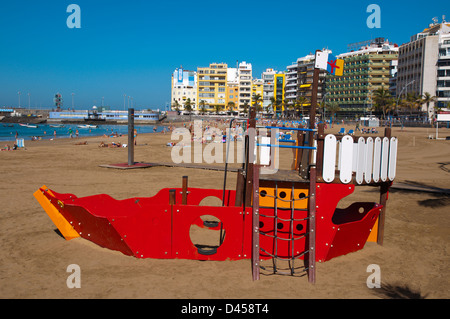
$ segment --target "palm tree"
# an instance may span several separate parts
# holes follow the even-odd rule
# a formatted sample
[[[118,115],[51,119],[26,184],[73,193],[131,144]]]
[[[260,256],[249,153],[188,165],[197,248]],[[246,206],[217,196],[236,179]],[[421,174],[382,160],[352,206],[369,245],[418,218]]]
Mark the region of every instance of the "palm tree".
[[[330,112],[330,116],[332,116],[336,114],[337,112],[341,110],[338,103],[336,102],[332,102],[328,104],[328,111]]]
[[[201,100],[199,104],[200,108],[200,109],[203,114],[207,112],[206,106],[206,102],[203,100]]]
[[[261,112],[262,108],[259,104],[262,99],[261,100],[261,95],[259,94],[253,94],[252,98],[253,104],[253,106],[256,106],[256,110],[257,112]]]
[[[301,115],[303,118],[303,112],[304,108],[303,110],[304,105],[308,103],[309,102],[308,98],[307,98],[304,96],[299,96],[298,98],[297,96],[296,102],[299,106],[301,110]]]
[[[178,112],[179,110],[180,105],[179,104],[177,100],[175,99],[174,98],[174,103],[172,103],[172,109],[173,109]]]
[[[248,109],[249,105],[247,101],[245,101],[243,105],[243,111],[244,113],[248,113]]]
[[[233,111],[235,107],[235,103],[233,101],[229,101],[227,105],[227,109],[231,112],[233,112]]]
[[[421,99],[422,104],[426,104],[427,108],[427,118],[431,118],[430,117],[429,111],[430,103],[435,101],[436,100],[436,96],[431,96],[431,94],[427,92],[425,92]]]
[[[384,87],[382,87],[374,91],[374,94],[375,108],[382,111],[383,113],[383,117],[385,120],[386,116],[386,112],[390,107],[392,98],[390,93],[389,91],[384,89]]]
[[[217,115],[222,108],[222,106],[220,105],[214,105],[214,108],[216,112]]]
[[[190,98],[188,98],[185,103],[184,108],[184,109],[190,113],[192,110],[192,106]]]

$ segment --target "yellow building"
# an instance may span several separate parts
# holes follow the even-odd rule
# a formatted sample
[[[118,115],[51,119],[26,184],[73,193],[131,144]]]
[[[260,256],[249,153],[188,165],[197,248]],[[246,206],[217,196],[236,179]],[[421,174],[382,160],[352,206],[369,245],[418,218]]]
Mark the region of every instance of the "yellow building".
[[[260,100],[259,103],[260,107],[262,107],[263,97],[263,88],[264,84],[262,79],[253,79],[252,82],[252,94],[251,92],[252,100],[252,106],[253,104],[253,96],[258,95],[260,96]]]
[[[227,92],[227,101],[226,99],[227,107],[230,102],[234,103],[234,107],[233,110],[236,111],[238,110],[239,96],[239,87],[238,83],[229,82],[228,81],[226,90]]]
[[[197,100],[200,108],[203,100],[205,102],[207,111],[214,112],[217,104],[223,112],[226,108],[227,98],[227,63],[212,63],[207,67],[198,67],[197,70],[198,81]]]

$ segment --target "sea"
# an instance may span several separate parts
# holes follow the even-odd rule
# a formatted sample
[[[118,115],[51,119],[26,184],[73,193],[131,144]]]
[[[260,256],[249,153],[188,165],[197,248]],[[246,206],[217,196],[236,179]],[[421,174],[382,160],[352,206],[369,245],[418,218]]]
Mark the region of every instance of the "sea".
[[[103,124],[99,125],[95,128],[82,128],[80,124],[65,124],[58,127],[54,127],[58,124],[30,124],[30,127],[25,127],[15,123],[0,123],[0,141],[15,141],[16,136],[25,140],[31,140],[35,139],[39,140],[57,138],[70,138],[70,131],[72,131],[72,135],[75,139],[77,129],[78,131],[78,138],[96,136],[101,136],[105,135],[109,136],[113,134],[124,135],[128,134],[128,125],[109,125]],[[135,125],[138,134],[160,132],[164,129],[168,130],[167,126],[153,125]]]

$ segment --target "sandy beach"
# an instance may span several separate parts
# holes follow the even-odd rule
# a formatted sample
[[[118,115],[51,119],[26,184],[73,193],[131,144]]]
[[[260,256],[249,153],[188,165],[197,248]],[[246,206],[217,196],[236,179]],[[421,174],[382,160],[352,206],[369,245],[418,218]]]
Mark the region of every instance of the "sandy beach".
[[[160,188],[181,187],[181,176],[189,176],[189,187],[222,189],[223,172],[197,169],[158,167],[142,169],[121,170],[104,168],[99,165],[127,162],[127,148],[99,148],[100,143],[127,142],[127,135],[117,138],[94,137],[79,139],[63,139],[25,142],[26,149],[0,152],[1,179],[0,184],[0,298],[102,298],[126,298],[176,299],[183,298],[216,299],[293,299],[326,298],[450,298],[450,269],[450,221],[449,217],[450,197],[433,193],[391,190],[387,206],[384,246],[369,243],[360,251],[317,264],[316,285],[309,284],[306,277],[274,276],[261,276],[261,281],[252,281],[250,260],[211,262],[180,260],[139,259],[102,248],[82,238],[67,241],[55,232],[56,228],[32,194],[43,184],[60,193],[72,193],[80,197],[98,194],[107,194],[117,199],[153,196]],[[409,182],[449,189],[450,185],[450,141],[429,139],[436,131],[432,128],[406,128],[393,128],[392,135],[399,138],[397,173],[396,182]],[[171,148],[166,146],[171,133],[139,134],[135,154],[136,162],[171,162]],[[65,283],[69,274],[66,270],[69,264],[78,264],[81,270],[81,289],[69,289]],[[369,289],[366,284],[368,275],[367,268],[372,263],[380,266],[382,287]],[[378,190],[370,187],[358,187],[351,199],[358,201],[378,201]],[[282,165],[288,167],[292,159],[292,150],[282,151]],[[227,188],[234,189],[236,182],[236,173],[229,173]],[[442,127],[438,132],[441,137],[450,136],[450,130]],[[336,133],[341,126],[335,126],[325,132]],[[86,141],[85,145],[74,145]]]

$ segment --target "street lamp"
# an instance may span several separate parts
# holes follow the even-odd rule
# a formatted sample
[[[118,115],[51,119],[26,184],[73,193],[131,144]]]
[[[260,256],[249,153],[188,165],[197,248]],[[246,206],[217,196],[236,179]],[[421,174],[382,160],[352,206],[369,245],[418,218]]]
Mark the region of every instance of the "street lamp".
[[[403,92],[407,87],[415,82],[415,80],[412,80],[412,81],[403,86],[402,90],[400,92],[399,96],[397,98],[396,105],[396,109],[398,109],[398,103],[401,96]]]

